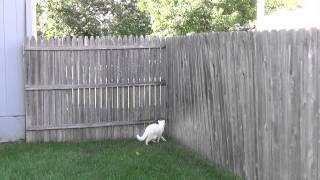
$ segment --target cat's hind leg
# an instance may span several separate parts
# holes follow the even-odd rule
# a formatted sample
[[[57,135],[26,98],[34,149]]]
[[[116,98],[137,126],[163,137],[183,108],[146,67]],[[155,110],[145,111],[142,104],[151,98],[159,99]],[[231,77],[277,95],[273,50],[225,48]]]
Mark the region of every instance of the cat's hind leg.
[[[157,143],[159,143],[160,139],[160,137],[157,137]]]
[[[161,139],[166,142],[166,139],[162,136],[161,135]]]
[[[145,144],[148,145],[148,144],[152,139],[151,140],[148,136],[145,141]]]

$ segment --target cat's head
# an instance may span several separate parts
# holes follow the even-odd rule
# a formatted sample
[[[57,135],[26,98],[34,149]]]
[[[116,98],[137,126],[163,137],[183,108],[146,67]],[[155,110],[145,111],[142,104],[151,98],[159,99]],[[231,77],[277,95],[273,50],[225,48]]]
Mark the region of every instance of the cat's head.
[[[165,120],[158,120],[158,124],[161,125],[165,125]]]

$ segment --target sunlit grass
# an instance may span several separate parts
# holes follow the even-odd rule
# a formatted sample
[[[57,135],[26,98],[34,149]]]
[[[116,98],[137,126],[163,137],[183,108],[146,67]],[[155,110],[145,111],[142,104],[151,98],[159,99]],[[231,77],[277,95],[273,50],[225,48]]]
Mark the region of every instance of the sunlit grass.
[[[62,180],[107,179],[144,179],[148,180],[157,179],[188,179],[192,180],[211,179],[237,179],[234,176],[227,172],[212,166],[205,160],[185,149],[170,142],[163,143],[146,146],[133,140],[121,140],[117,141],[110,141],[89,143],[71,144],[0,144],[0,180],[23,179],[30,179],[34,180],[39,179]]]

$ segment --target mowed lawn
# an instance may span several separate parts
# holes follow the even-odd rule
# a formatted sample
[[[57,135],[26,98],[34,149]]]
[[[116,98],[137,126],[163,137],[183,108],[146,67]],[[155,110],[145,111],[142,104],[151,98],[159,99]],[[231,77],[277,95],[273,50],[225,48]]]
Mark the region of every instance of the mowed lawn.
[[[162,142],[159,144],[151,144],[148,146],[133,140],[112,140],[100,142],[72,144],[0,144],[0,180],[7,180],[23,179],[38,180],[91,180],[96,179],[101,180],[105,179],[134,180],[150,180],[157,179],[161,180],[170,179],[187,179],[194,180],[207,179],[228,180],[239,179],[227,172],[209,165],[207,161],[201,158],[190,151],[184,148],[169,142]]]

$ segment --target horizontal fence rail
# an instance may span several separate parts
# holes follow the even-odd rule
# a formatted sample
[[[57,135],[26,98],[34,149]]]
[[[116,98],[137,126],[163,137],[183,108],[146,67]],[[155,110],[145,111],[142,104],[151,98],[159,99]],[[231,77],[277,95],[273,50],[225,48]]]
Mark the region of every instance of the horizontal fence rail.
[[[70,90],[82,88],[96,88],[115,87],[131,87],[150,86],[166,86],[166,82],[164,81],[160,81],[162,82],[149,82],[131,83],[117,83],[99,84],[92,84],[88,85],[84,84],[72,85],[46,85],[48,86],[40,85],[41,86],[37,85],[30,86],[26,85],[25,88],[26,91],[46,90]]]
[[[112,121],[108,122],[90,123],[72,124],[63,124],[59,126],[53,126],[41,127],[43,126],[35,127],[31,127],[27,128],[27,131],[36,131],[51,130],[70,129],[75,129],[90,128],[107,127],[118,126],[122,126],[135,125],[148,123],[153,123],[156,121],[151,121],[149,120],[145,121],[139,120],[141,121]]]
[[[26,41],[24,54],[26,118],[26,142],[72,141],[95,140],[113,138],[134,138],[136,134],[142,133],[144,126],[158,119],[166,119],[166,96],[167,63],[165,51],[165,40],[155,37],[125,37],[121,38],[115,37],[80,38],[60,38],[47,40],[39,38],[35,41],[35,38]]]

